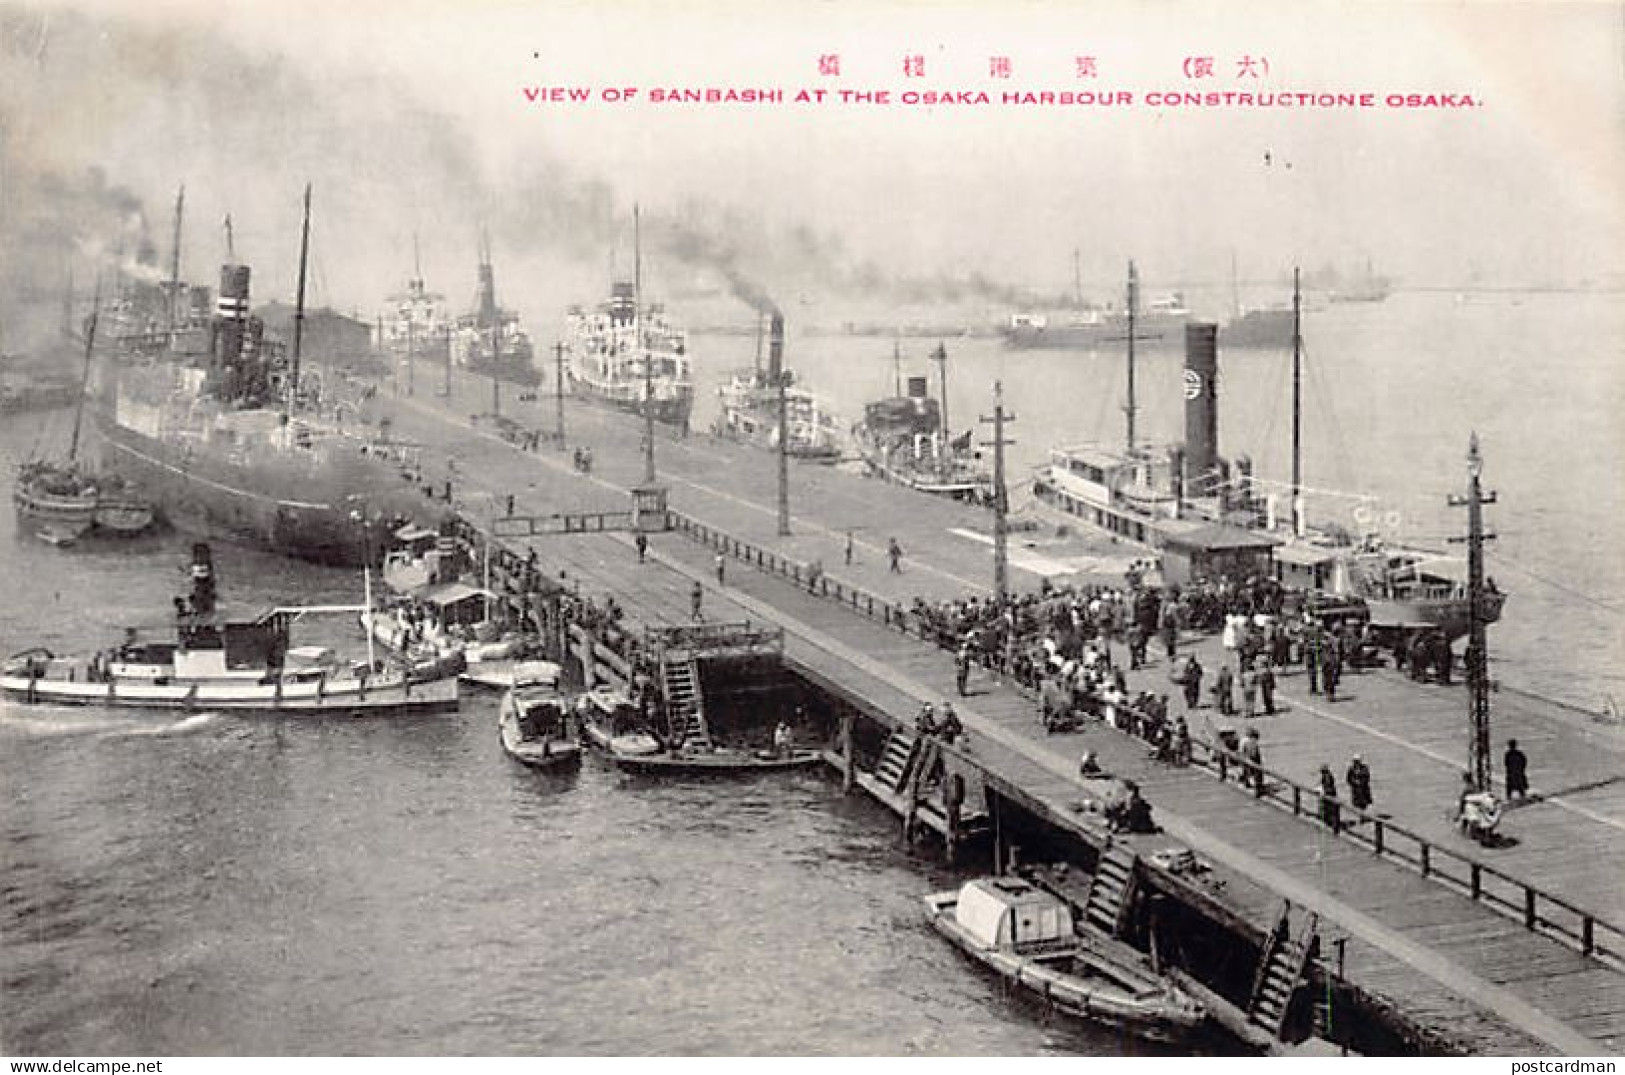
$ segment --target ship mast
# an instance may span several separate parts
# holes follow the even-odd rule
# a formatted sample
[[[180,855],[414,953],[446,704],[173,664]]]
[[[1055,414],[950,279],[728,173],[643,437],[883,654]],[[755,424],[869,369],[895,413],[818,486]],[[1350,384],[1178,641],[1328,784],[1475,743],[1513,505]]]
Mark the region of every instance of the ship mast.
[[[947,378],[947,353],[943,344],[939,342],[938,347],[931,353],[931,358],[938,363],[941,388],[941,418],[940,441],[938,448],[938,459],[939,471],[946,475],[949,469],[951,426],[949,422]]]
[[[167,333],[172,341],[176,320],[176,308],[179,297],[182,227],[184,203],[184,183],[178,189],[175,205],[172,244],[170,286],[167,304]]]
[[[68,456],[70,465],[75,461],[81,431],[85,397],[87,393],[92,360],[92,353],[99,315],[100,279],[98,275],[93,299],[91,315],[87,322],[82,380],[77,400]]]
[[[903,397],[903,382],[901,369],[900,342],[899,338],[894,334],[894,352],[893,356],[894,374],[894,396]]]
[[[1074,286],[1074,296],[1075,306],[1081,311],[1084,307],[1084,303],[1081,280],[1081,253],[1076,247],[1073,252]]]
[[[224,218],[223,225],[226,244],[226,249],[227,261],[231,263],[235,263],[233,228],[230,212],[228,212]]]
[[[1305,513],[1300,502],[1302,478],[1301,437],[1302,339],[1301,330],[1301,293],[1300,270],[1294,267],[1292,346],[1293,350],[1292,445],[1291,497],[1289,507],[1292,517],[1292,533],[1301,536],[1303,530]]]
[[[297,403],[305,310],[305,294],[310,222],[311,184],[307,182],[303,200],[303,220],[297,281],[293,347],[291,361],[291,382],[289,388],[288,405],[291,410]]]

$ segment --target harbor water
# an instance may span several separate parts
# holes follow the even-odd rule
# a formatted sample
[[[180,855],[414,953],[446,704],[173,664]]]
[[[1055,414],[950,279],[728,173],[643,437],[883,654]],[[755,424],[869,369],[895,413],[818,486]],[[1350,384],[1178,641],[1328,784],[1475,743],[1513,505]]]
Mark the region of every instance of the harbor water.
[[[919,897],[956,880],[931,859],[904,851],[891,816],[814,773],[743,782],[675,783],[629,779],[588,760],[577,775],[550,779],[512,765],[497,744],[494,696],[473,695],[459,714],[399,720],[288,720],[0,706],[0,1045],[6,1053],[1107,1054],[1145,1047],[1048,1019],[1042,1008],[1008,996],[928,930]],[[1625,487],[1618,481],[1620,381],[1594,342],[1621,340],[1619,305],[1609,296],[1500,296],[1469,308],[1447,295],[1397,295],[1384,304],[1316,310],[1310,325],[1305,427],[1307,485],[1370,494],[1401,535],[1439,544],[1462,523],[1444,499],[1462,486],[1468,430],[1482,437],[1499,541],[1490,568],[1512,599],[1491,638],[1499,678],[1594,709],[1625,694],[1621,665],[1625,565],[1606,537],[1625,512]],[[18,538],[7,512],[0,521],[0,650],[104,646],[125,624],[160,623],[185,581],[188,539],[169,534],[122,547],[55,548]],[[1020,468],[1038,464],[1051,444],[1119,438],[1122,356],[1006,351],[996,339],[949,339],[950,417],[957,428],[989,409],[991,382],[1003,379]],[[1289,429],[1287,355],[1264,351],[1222,357],[1221,450],[1251,452],[1264,478],[1284,478]],[[793,337],[787,362],[849,418],[892,388],[891,340],[871,337]],[[240,607],[358,600],[359,577],[217,545],[224,598]],[[1156,441],[1179,433],[1178,352],[1153,352],[1140,365],[1141,428]],[[695,337],[702,427],[727,368],[750,364],[753,339]],[[7,468],[34,448],[41,426],[9,418],[0,435]],[[905,374],[926,372],[931,339],[903,340]],[[347,621],[315,622],[307,639],[358,642]]]

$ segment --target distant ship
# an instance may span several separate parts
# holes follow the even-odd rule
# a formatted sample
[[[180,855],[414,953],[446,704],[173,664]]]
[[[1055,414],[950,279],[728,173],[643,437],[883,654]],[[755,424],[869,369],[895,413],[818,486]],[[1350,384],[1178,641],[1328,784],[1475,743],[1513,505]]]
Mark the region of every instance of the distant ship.
[[[571,306],[567,317],[569,357],[567,368],[572,393],[641,415],[647,407],[656,421],[687,429],[694,399],[690,360],[685,332],[667,317],[660,304],[641,305],[632,282],[614,282],[609,299],[592,312]]]
[[[410,518],[434,518],[434,509],[418,491],[404,455],[393,445],[355,435],[354,405],[325,398],[316,377],[300,378],[299,336],[292,354],[265,336],[263,322],[249,314],[250,267],[228,263],[222,267],[216,313],[203,324],[177,322],[173,331],[150,329],[165,320],[135,313],[127,321],[133,332],[114,341],[118,360],[95,417],[104,468],[124,477],[149,496],[161,514],[177,528],[206,536],[222,535],[289,556],[339,566],[378,561],[393,531]],[[188,288],[194,314],[208,289]],[[308,236],[310,191],[306,191],[304,233]],[[346,431],[338,417],[348,409],[353,427]],[[308,243],[301,243],[301,281]],[[301,286],[297,304],[302,318],[304,294]]]
[[[958,500],[991,504],[994,488],[992,477],[973,447],[971,432],[954,439],[944,425],[942,406],[928,395],[926,376],[908,377],[906,394],[889,397],[866,405],[863,420],[853,428],[853,439],[869,473],[919,491]],[[946,362],[946,352],[939,347],[935,359]],[[901,361],[894,349],[894,363]]]
[[[396,365],[408,361],[425,360],[438,366],[449,360],[453,322],[446,313],[444,295],[427,290],[414,242],[414,274],[407,282],[405,289],[390,296],[391,314],[382,324],[383,339],[379,342]]]
[[[1368,303],[1384,301],[1391,293],[1391,283],[1388,278],[1375,275],[1368,258],[1363,279],[1347,287],[1331,289],[1328,294],[1329,301],[1339,303],[1350,303],[1359,302]]]
[[[1153,348],[1177,347],[1182,345],[1184,329],[1191,316],[1180,293],[1154,300],[1142,309],[1139,300],[1139,280],[1136,266],[1129,264],[1125,306],[1121,310],[1103,309],[1083,303],[1080,283],[1076,307],[1062,319],[1052,319],[1048,315],[1026,312],[1013,314],[1004,332],[1007,346],[1017,349],[1048,349],[1091,350],[1122,343],[1132,337],[1139,344]]]
[[[532,342],[521,326],[518,313],[498,307],[488,240],[483,240],[479,266],[474,311],[459,318],[450,339],[452,361],[472,373],[526,386],[535,386],[541,383],[541,374],[535,365]]]
[[[786,453],[793,458],[832,463],[841,457],[840,431],[834,418],[819,398],[794,382],[794,373],[783,365],[783,318],[776,313],[772,317],[768,366],[764,369],[759,365],[753,370],[736,372],[718,391],[720,412],[713,428],[718,436],[777,451],[779,447],[779,380],[783,378],[787,442]]]

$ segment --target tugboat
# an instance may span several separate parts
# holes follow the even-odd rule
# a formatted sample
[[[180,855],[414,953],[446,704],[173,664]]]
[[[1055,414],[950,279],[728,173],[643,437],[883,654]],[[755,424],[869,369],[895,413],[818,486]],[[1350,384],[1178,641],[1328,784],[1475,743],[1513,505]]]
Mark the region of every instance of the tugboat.
[[[532,342],[521,326],[518,314],[497,305],[492,261],[488,237],[482,237],[474,311],[459,318],[450,342],[452,361],[472,373],[528,387],[540,385],[542,373],[535,367]]]
[[[314,610],[295,607],[277,608],[251,619],[235,620],[220,616],[216,606],[216,585],[209,545],[193,545],[191,597],[177,597],[172,638],[154,642],[143,638],[141,628],[128,628],[123,643],[88,656],[61,657],[39,647],[9,657],[0,671],[0,692],[11,700],[31,704],[95,705],[113,708],[214,709],[287,715],[366,714],[393,715],[456,709],[459,695],[455,676],[419,683],[397,669],[378,670],[371,662],[345,664],[325,648],[292,646],[291,627],[300,614]]]
[[[687,431],[694,398],[686,332],[667,316],[662,305],[644,302],[641,292],[641,250],[637,250],[634,280],[613,282],[609,299],[591,312],[572,305],[567,315],[569,359],[567,369],[572,393],[642,416],[648,411],[655,420]]]
[[[818,397],[796,384],[794,372],[783,365],[783,319],[776,311],[771,318],[771,337],[768,366],[764,372],[759,361],[754,370],[735,372],[728,383],[718,388],[720,412],[713,429],[719,437],[777,451],[779,447],[779,384],[782,379],[788,456],[806,461],[833,463],[841,458],[838,425]]]
[[[558,687],[559,665],[546,661],[526,661],[516,667],[512,687],[503,698],[499,712],[500,738],[505,751],[518,762],[532,768],[556,769],[579,764],[582,750],[575,729],[575,713]]]
[[[307,242],[302,242],[292,354],[265,337],[263,321],[249,314],[250,268],[233,262],[222,267],[216,312],[203,331],[142,331],[139,323],[116,341],[120,356],[106,403],[95,415],[104,467],[129,479],[153,497],[158,513],[178,528],[204,536],[226,536],[284,555],[338,566],[357,566],[379,558],[390,534],[411,517],[433,517],[434,508],[393,459],[392,446],[357,436],[339,420],[356,406],[330,397],[313,374],[300,375]],[[194,309],[207,301],[207,289],[189,289]],[[309,191],[306,187],[304,235],[309,236]]]
[[[927,378],[920,376],[907,379],[907,391],[866,405],[863,420],[853,428],[853,437],[868,472],[912,489],[957,500],[991,504],[994,493],[993,479],[972,446],[971,432],[952,438],[944,423],[944,407],[928,395]],[[946,350],[939,346],[933,356],[934,361],[946,363]],[[898,378],[901,382],[900,356],[894,348],[894,363],[898,363]]]

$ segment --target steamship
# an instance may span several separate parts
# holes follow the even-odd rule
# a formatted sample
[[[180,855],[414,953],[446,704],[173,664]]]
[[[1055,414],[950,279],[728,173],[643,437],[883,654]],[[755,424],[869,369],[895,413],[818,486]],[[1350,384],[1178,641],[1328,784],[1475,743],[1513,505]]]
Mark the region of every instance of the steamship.
[[[1364,603],[1374,628],[1396,631],[1435,630],[1454,640],[1467,632],[1469,601],[1459,558],[1385,542],[1373,531],[1355,537],[1330,527],[1317,531],[1304,526],[1301,503],[1293,506],[1294,524],[1278,528],[1275,496],[1261,494],[1246,455],[1228,461],[1219,455],[1217,418],[1218,326],[1194,322],[1187,326],[1184,378],[1186,434],[1184,444],[1161,447],[1130,444],[1124,449],[1094,444],[1055,448],[1032,482],[1035,501],[1060,519],[1085,523],[1118,539],[1161,553],[1172,544],[1206,549],[1212,562],[1245,560],[1242,550],[1271,546],[1270,564],[1275,578],[1289,585],[1355,598]],[[1487,623],[1499,620],[1506,595],[1492,591],[1480,599]]]
[[[474,310],[458,319],[449,341],[452,361],[472,373],[526,386],[535,386],[541,383],[541,374],[533,362],[534,350],[530,338],[521,326],[518,314],[497,305],[494,270],[487,240],[482,240],[481,258],[477,270],[477,283]]]
[[[795,373],[783,365],[783,319],[776,313],[772,316],[768,366],[764,371],[759,362],[754,369],[735,372],[727,383],[718,388],[719,413],[713,428],[719,437],[777,451],[780,443],[779,401],[781,380],[783,385],[786,454],[794,458],[817,462],[837,462],[841,456],[840,433],[836,422],[819,397],[795,383]]]
[[[299,355],[266,338],[262,320],[249,314],[250,268],[244,264],[223,265],[215,313],[207,317],[209,289],[171,284],[168,292],[153,292],[154,308],[184,294],[187,313],[165,329],[165,319],[133,312],[116,341],[116,356],[94,417],[102,464],[146,493],[162,516],[179,529],[203,536],[221,536],[313,562],[351,566],[378,560],[392,533],[407,520],[433,520],[433,509],[407,478],[404,460],[392,445],[358,437],[344,428],[339,415],[348,412],[354,425],[355,406],[325,398],[316,375],[299,376]]]
[[[685,332],[667,316],[660,304],[642,304],[631,282],[614,282],[609,299],[591,312],[572,305],[567,316],[569,358],[567,368],[571,389],[575,394],[641,415],[648,410],[657,421],[687,430],[693,401],[690,359]]]
[[[1137,341],[1146,346],[1165,348],[1178,347],[1190,315],[1182,296],[1176,293],[1150,302],[1131,319],[1126,311],[1084,308],[1059,318],[1040,313],[1022,312],[1012,314],[1004,332],[1006,346],[1015,349],[1094,350],[1121,343],[1132,329]]]
[[[994,490],[993,478],[972,445],[970,432],[953,439],[944,428],[939,401],[929,397],[925,376],[909,376],[905,394],[889,397],[866,404],[863,420],[853,428],[853,439],[869,473],[908,488],[957,500],[991,504]]]

